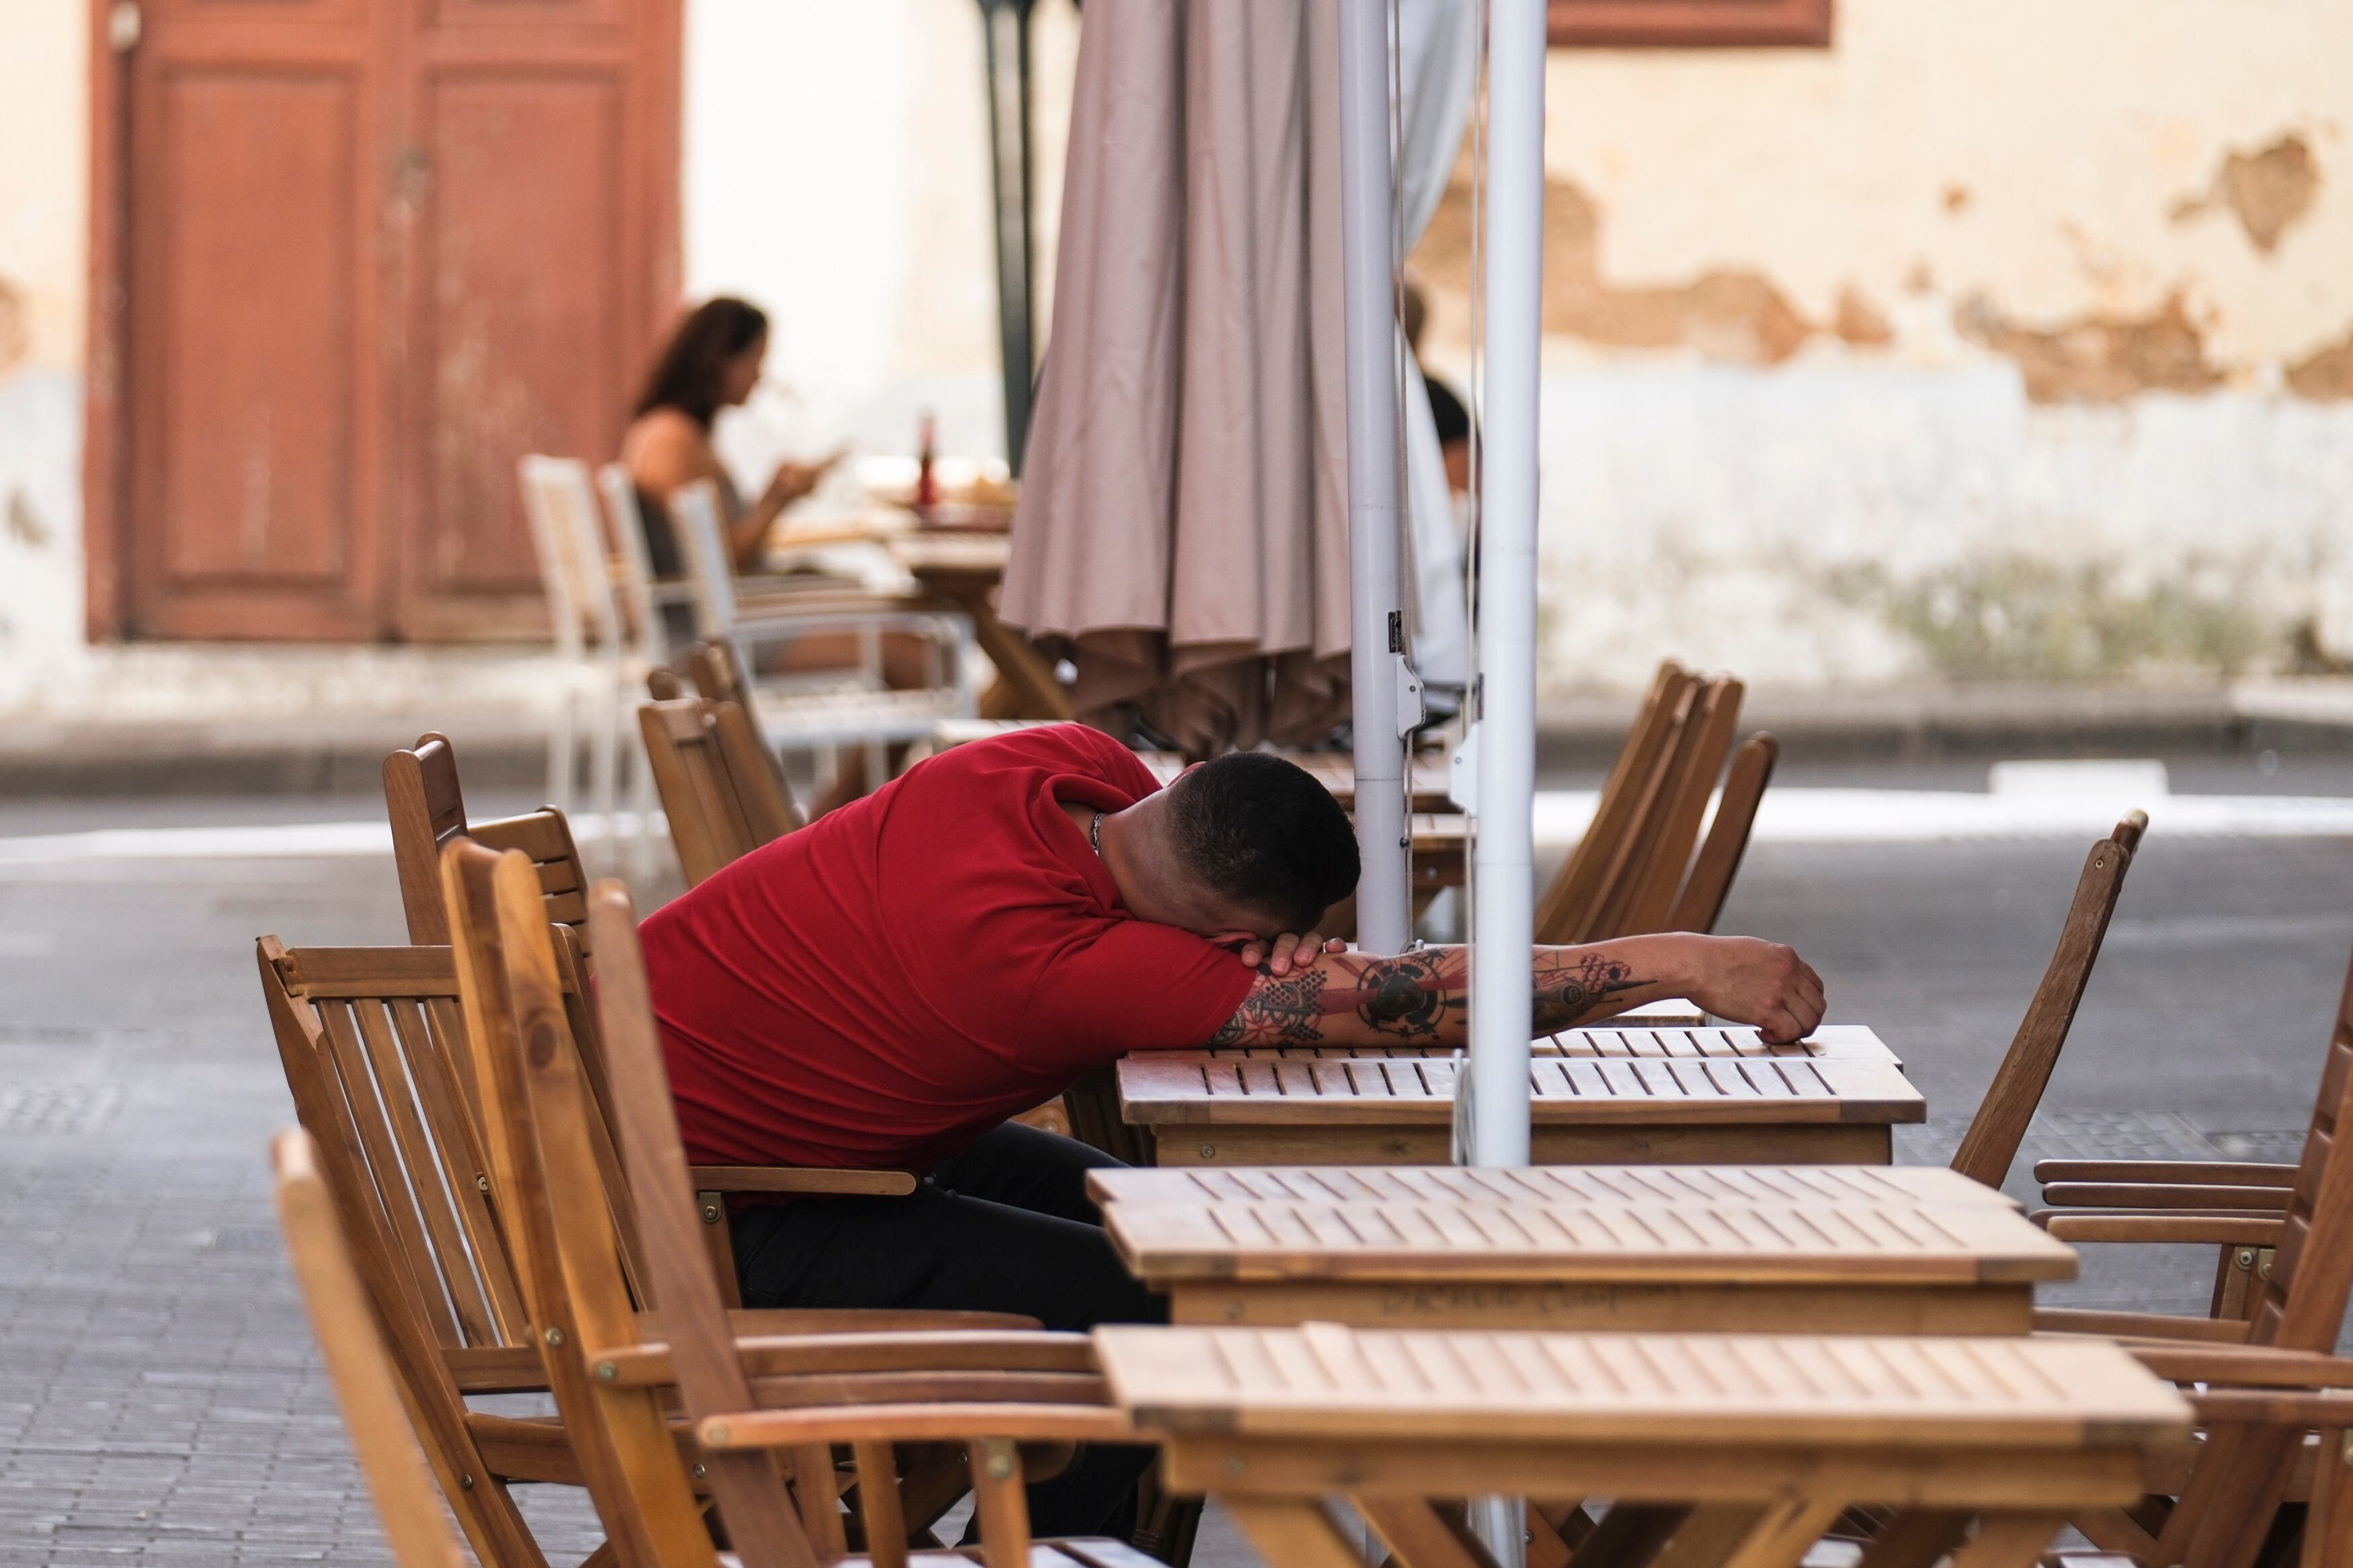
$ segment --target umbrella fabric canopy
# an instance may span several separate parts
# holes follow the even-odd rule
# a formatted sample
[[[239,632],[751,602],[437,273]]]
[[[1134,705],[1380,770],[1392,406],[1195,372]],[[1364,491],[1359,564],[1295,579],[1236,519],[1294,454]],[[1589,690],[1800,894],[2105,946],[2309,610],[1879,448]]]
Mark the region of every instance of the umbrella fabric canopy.
[[[1100,722],[1132,702],[1153,726],[1197,756],[1261,741],[1316,739],[1346,716],[1349,632],[1335,13],[1330,5],[1152,5],[1096,7],[1084,21],[1077,73],[1057,273],[1055,332],[1039,390],[1002,602],[1005,618],[1064,645],[1079,671],[1076,707]]]
[[[1087,13],[1078,62],[1056,282],[1055,329],[1034,411],[1000,613],[1075,663],[1080,715],[1117,731],[1131,711],[1196,756],[1257,743],[1314,742],[1347,717],[1350,637],[1336,8],[1332,0],[1269,5],[1172,4],[1103,6]],[[1419,541],[1411,559],[1426,574],[1428,545]],[[1448,14],[1470,14],[1461,0],[1438,0]]]

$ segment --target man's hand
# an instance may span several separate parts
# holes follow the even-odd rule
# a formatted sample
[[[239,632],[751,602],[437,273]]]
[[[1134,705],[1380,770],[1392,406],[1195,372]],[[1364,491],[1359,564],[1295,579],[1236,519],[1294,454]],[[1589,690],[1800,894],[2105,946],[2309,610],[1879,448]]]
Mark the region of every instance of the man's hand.
[[[1825,1009],[1824,987],[1819,976],[1791,948],[1746,936],[1693,938],[1699,946],[1690,954],[1686,996],[1712,1015],[1757,1027],[1767,1043],[1785,1044],[1802,1038],[1820,1024]]]
[[[1285,933],[1270,943],[1255,940],[1245,943],[1237,950],[1242,964],[1254,971],[1264,965],[1271,975],[1282,978],[1296,967],[1303,968],[1313,963],[1320,953],[1345,952],[1346,943],[1338,938],[1324,940],[1318,932],[1301,936]]]

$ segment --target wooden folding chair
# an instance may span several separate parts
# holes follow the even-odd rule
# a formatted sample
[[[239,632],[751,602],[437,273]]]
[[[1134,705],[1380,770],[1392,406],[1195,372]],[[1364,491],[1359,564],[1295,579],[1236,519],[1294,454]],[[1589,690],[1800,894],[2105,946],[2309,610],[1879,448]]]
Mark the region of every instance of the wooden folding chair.
[[[1684,884],[1661,930],[1712,933],[1745,854],[1758,807],[1778,758],[1779,743],[1770,733],[1760,731],[1750,736],[1735,752],[1714,819]]]
[[[491,1100],[504,1131],[496,1142],[511,1170],[525,1292],[561,1411],[595,1442],[588,1480],[601,1516],[627,1560],[656,1568],[718,1562],[668,1428],[662,1390],[675,1382],[700,1443],[695,1472],[714,1489],[733,1550],[750,1568],[804,1568],[841,1558],[849,1547],[830,1444],[852,1446],[863,1534],[876,1563],[905,1565],[910,1521],[892,1440],[955,1443],[967,1450],[989,1568],[1142,1568],[1145,1560],[1113,1541],[1048,1543],[1035,1555],[1029,1539],[1018,1441],[1054,1443],[1133,1435],[1104,1395],[1084,1338],[1060,1334],[808,1336],[738,1342],[691,1233],[694,1211],[627,896],[615,883],[599,889],[600,931],[612,939],[599,993],[618,1034],[623,1133],[662,1310],[660,1342],[650,1340],[632,1306],[620,1258],[622,1235],[600,1205],[553,1201],[595,1178],[595,1107],[562,1042],[569,1028],[554,949],[521,858],[455,845],[444,856],[445,879],[469,953],[469,1015],[510,1029],[532,1048],[497,1056]]]
[[[510,1480],[580,1484],[581,1468],[560,1423],[469,1410],[465,1395],[545,1389],[511,1256],[512,1240],[482,1108],[480,1056],[470,1045],[456,964],[449,948],[288,949],[266,937],[257,945],[262,986],[290,1094],[342,1214],[343,1228],[377,1311],[426,1452],[465,1533],[482,1563],[535,1568],[544,1562],[504,1489]],[[697,1167],[702,1217],[695,1229],[716,1286],[732,1304],[735,1284],[725,1222],[725,1194],[736,1191],[912,1191],[904,1173]],[[1029,1321],[987,1313],[740,1312],[745,1332],[1026,1325]],[[608,1132],[595,1136],[604,1205],[631,1243],[623,1266],[644,1287],[625,1175]],[[577,1031],[592,1029],[576,950],[565,927],[549,926]],[[582,1051],[582,1069],[596,1104],[611,1103],[596,1053]]]
[[[2215,1418],[2191,1462],[2158,1489],[2167,1498],[2133,1515],[2077,1522],[2095,1543],[2165,1568],[2248,1568],[2283,1503],[2318,1498],[2330,1505],[2317,1528],[2307,1515],[2307,1564],[2336,1563],[2313,1543],[2346,1533],[2343,1429],[2353,1425],[2353,1398],[2317,1391],[2353,1388],[2353,1363],[2331,1358],[2353,1289],[2353,1157],[2338,1146],[2353,1124],[2353,968],[2348,970],[2301,1158],[2297,1164],[2047,1160],[2035,1167],[2050,1206],[2037,1214],[2054,1237],[2073,1242],[2207,1243],[2221,1248],[2211,1317],[2054,1309],[2037,1312],[2041,1328],[2136,1337],[2151,1369],[2186,1382],[2252,1385],[2258,1393],[2206,1400],[2200,1412]]]
[[[573,929],[585,944],[585,894],[587,885],[581,858],[564,813],[553,805],[516,816],[469,824],[452,744],[445,735],[427,732],[411,748],[389,753],[383,766],[384,791],[394,847],[395,865],[411,942],[422,946],[447,945],[449,937],[440,895],[438,862],[440,847],[455,836],[465,835],[496,850],[519,849],[531,858],[540,875],[550,920]]]
[[[423,1455],[408,1425],[399,1381],[316,1160],[316,1146],[307,1132],[289,1128],[272,1141],[277,1204],[293,1271],[310,1315],[359,1467],[375,1504],[394,1561],[403,1568],[462,1568],[462,1558],[446,1521]]]
[[[1697,678],[1671,660],[1662,663],[1599,795],[1593,821],[1538,902],[1535,939],[1547,944],[1586,942],[1663,930],[1711,930],[1743,855],[1757,807],[1778,752],[1778,742],[1761,733],[1743,746],[1704,845],[1699,844],[1701,825],[1733,742],[1745,688],[1733,677]]]
[[[646,703],[639,710],[640,728],[686,884],[695,886],[729,863],[800,826],[802,821],[773,757],[767,753],[739,703],[699,697]]]
[[[1950,1163],[1954,1170],[1987,1186],[1999,1188],[2003,1183],[2063,1047],[2101,948],[2133,856],[2148,819],[2136,809],[2121,819],[2110,837],[2095,843],[2088,852],[2058,943],[2020,1026]]]

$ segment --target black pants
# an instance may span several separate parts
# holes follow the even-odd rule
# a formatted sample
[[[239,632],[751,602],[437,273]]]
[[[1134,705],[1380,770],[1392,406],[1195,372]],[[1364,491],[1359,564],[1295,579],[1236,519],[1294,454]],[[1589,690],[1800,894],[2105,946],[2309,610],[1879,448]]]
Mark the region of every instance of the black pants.
[[[732,1235],[744,1304],[754,1308],[881,1308],[976,1310],[1026,1314],[1056,1330],[1082,1331],[1103,1322],[1166,1322],[1167,1306],[1126,1272],[1102,1230],[1100,1213],[1083,1192],[1087,1171],[1120,1163],[1082,1143],[1018,1123],[1006,1123],[939,1167],[910,1196],[815,1198],[748,1209],[733,1221]],[[1039,1537],[1129,1533],[1134,1484],[1150,1462],[1151,1449],[1128,1446],[1088,1445],[1061,1474],[1027,1489],[1033,1529]]]

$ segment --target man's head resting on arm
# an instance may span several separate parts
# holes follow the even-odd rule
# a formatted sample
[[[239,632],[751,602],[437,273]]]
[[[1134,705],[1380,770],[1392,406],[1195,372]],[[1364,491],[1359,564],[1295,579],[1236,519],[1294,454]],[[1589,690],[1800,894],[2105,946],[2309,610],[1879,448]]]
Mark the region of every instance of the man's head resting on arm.
[[[1102,855],[1127,909],[1140,919],[1186,929],[1221,942],[1315,931],[1328,908],[1354,891],[1360,869],[1352,824],[1325,787],[1303,770],[1276,756],[1248,752],[1229,754],[1188,769],[1171,784],[1103,821]]]

